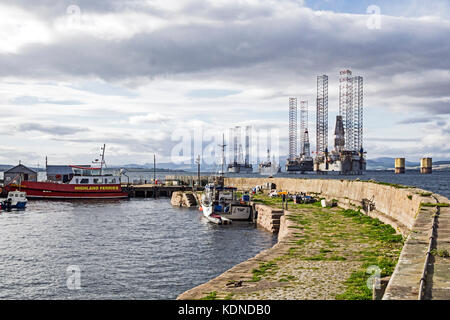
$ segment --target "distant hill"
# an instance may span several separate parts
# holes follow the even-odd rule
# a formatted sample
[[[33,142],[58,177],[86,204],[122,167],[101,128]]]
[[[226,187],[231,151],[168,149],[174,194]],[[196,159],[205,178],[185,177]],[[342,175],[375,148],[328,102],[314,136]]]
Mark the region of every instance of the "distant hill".
[[[0,164],[0,171],[3,171],[1,172],[8,170],[14,166],[10,165]]]
[[[372,170],[381,170],[394,169],[395,165],[395,158],[385,157],[379,157],[381,158],[368,159],[367,162],[367,169]],[[405,161],[406,168],[407,167],[413,167],[420,166],[420,162],[415,162]]]
[[[434,165],[450,165],[450,161],[437,161],[432,164]]]
[[[367,170],[393,170],[395,166],[395,158],[385,157],[379,157],[381,158],[367,159]],[[450,160],[443,160],[441,161],[433,161],[433,170],[450,170]],[[405,163],[406,167],[411,169],[420,168],[420,162],[412,162],[406,160]]]

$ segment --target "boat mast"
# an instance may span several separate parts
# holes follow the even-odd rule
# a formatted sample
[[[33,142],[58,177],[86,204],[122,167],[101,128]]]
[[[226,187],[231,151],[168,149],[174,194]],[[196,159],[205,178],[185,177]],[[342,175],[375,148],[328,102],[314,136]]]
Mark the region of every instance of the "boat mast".
[[[104,144],[102,148],[101,147],[102,153],[101,155],[102,159],[101,157],[101,162],[100,175],[102,175],[103,166],[105,162],[104,158],[106,145]]]
[[[223,136],[223,140],[221,145],[219,144],[220,148],[221,146],[222,152],[221,169],[221,175],[223,178],[224,174],[224,170],[225,154],[225,149],[226,145],[224,141],[224,133]]]

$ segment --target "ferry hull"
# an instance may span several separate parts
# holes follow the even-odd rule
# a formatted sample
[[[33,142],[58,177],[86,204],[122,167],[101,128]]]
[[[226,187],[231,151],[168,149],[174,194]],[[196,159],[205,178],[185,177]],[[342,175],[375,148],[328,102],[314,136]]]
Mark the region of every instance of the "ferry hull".
[[[36,182],[24,181],[19,185],[10,185],[4,188],[8,191],[14,191],[18,190],[26,192],[27,198],[32,199],[113,199],[128,198],[128,193],[123,191],[120,185],[116,184],[95,185],[85,184],[87,185],[65,184],[46,182]]]

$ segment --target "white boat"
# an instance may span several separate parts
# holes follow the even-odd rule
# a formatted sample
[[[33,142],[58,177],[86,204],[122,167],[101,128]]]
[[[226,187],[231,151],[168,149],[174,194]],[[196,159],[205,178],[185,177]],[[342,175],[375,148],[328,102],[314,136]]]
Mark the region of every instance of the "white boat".
[[[222,155],[221,172],[220,176],[215,177],[215,183],[210,183],[205,186],[205,190],[201,200],[201,209],[205,218],[209,221],[218,224],[230,224],[234,220],[244,220],[249,221],[252,217],[252,207],[248,204],[249,200],[248,194],[246,201],[240,201],[236,200],[235,193],[237,189],[232,187],[225,187],[224,184],[225,144],[223,135],[223,143],[219,145],[222,149]]]
[[[225,187],[219,184],[210,183],[205,187],[205,191],[201,201],[203,215],[213,222],[221,224],[231,223],[231,221],[250,221],[252,217],[252,208],[249,204],[249,195],[244,196],[246,201],[236,199],[235,194],[237,189],[232,187]]]
[[[28,201],[26,197],[26,192],[18,191],[11,191],[9,192],[8,193],[7,198],[2,201],[1,204],[1,209],[5,210],[16,209],[25,209]]]
[[[201,206],[203,213],[204,217],[209,221],[213,223],[221,225],[222,224],[231,224],[231,220],[227,218],[223,217],[215,212],[214,207],[214,202],[212,199],[210,194],[206,193],[202,195],[201,202]]]

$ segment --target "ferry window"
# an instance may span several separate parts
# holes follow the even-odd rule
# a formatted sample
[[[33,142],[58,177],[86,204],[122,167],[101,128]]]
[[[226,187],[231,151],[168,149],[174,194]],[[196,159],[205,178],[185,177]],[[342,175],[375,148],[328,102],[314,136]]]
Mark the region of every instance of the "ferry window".
[[[105,185],[106,184],[108,183],[108,179],[106,177],[104,180]]]
[[[111,183],[116,183],[116,179],[114,179],[116,178],[112,179]]]
[[[78,184],[79,183],[79,179],[77,178],[76,180],[75,178],[75,182]]]
[[[98,182],[99,184],[99,179],[95,178],[93,179],[93,183],[97,184]]]
[[[89,179],[81,179],[81,183],[84,184],[88,184],[89,183]]]

